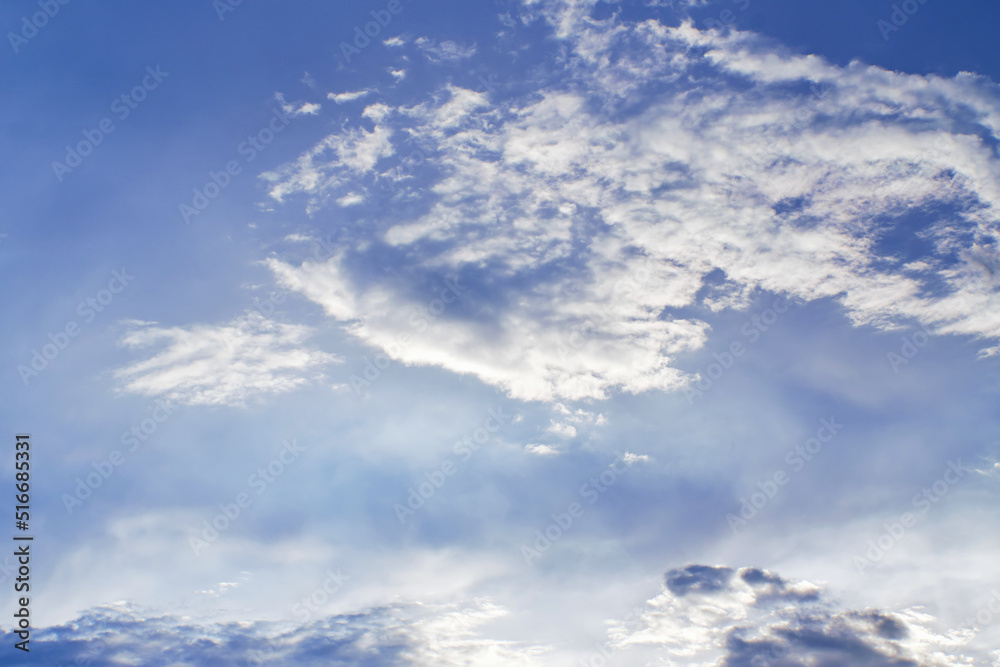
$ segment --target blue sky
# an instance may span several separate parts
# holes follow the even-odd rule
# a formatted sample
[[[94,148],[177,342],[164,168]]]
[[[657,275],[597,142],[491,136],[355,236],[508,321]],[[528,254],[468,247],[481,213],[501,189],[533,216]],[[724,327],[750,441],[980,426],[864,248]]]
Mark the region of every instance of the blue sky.
[[[70,3],[31,24],[38,2],[10,2],[0,12],[8,43],[0,73],[3,89],[0,267],[5,277],[3,424],[33,436],[32,653],[14,649],[12,595],[2,597],[3,664],[478,665],[1000,665],[1000,580],[996,572],[1000,338],[1000,63],[990,31],[1000,16],[992,3],[737,0],[294,3]],[[12,454],[0,466],[0,484],[15,484]],[[14,584],[0,556],[3,590]]]

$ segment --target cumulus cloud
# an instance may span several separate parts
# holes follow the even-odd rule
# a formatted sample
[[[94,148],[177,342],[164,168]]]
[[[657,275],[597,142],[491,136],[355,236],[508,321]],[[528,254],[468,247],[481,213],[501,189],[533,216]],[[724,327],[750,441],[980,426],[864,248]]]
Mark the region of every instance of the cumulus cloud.
[[[506,99],[449,85],[415,105],[380,105],[363,126],[347,126],[269,177],[275,200],[305,194],[309,211],[346,197],[363,216],[346,251],[307,281],[293,259],[271,265],[282,281],[320,304],[361,339],[405,363],[432,365],[475,376],[524,400],[603,399],[611,391],[674,390],[692,380],[675,368],[675,357],[705,344],[709,325],[700,318],[724,308],[742,308],[756,291],[769,291],[799,300],[835,299],[855,324],[891,328],[915,319],[934,333],[967,335],[994,342],[1000,337],[1000,223],[1000,163],[992,146],[1000,129],[1000,100],[991,83],[970,74],[948,79],[895,73],[857,63],[838,67],[817,57],[791,54],[749,33],[699,31],[688,22],[672,28],[654,21],[594,20],[588,16],[593,1],[532,3],[526,15],[543,17],[574,58],[551,57],[537,90]],[[431,329],[415,331],[395,314],[421,305],[411,289],[359,269],[375,254],[398,257],[398,273],[418,285],[456,274],[475,287]],[[365,186],[392,170],[405,142],[434,147],[388,192]],[[405,330],[415,341],[406,347],[385,345]]]
[[[577,431],[574,426],[567,424],[553,421],[546,430],[547,432],[564,439],[571,439],[577,435]]]
[[[539,456],[555,456],[559,454],[559,450],[545,444],[529,444],[524,448],[527,453]]]
[[[36,630],[32,637],[32,660],[11,656],[7,663],[12,667],[32,665],[41,657],[47,665],[84,664],[101,667],[126,664],[211,666],[222,665],[276,666],[293,664],[305,666],[354,665],[480,665],[500,667],[542,665],[546,648],[480,637],[477,631],[484,625],[503,616],[507,612],[485,599],[464,605],[396,604],[333,617],[293,628],[271,623],[199,623],[191,619],[138,611],[122,604],[94,609],[69,624]],[[13,644],[13,634],[0,631],[0,637]]]
[[[849,665],[861,667],[947,667],[969,664],[976,652],[963,653],[970,636],[968,632],[938,634],[931,628],[934,619],[916,609],[893,613],[870,609],[860,610],[840,609],[819,587],[808,582],[791,582],[776,574],[756,568],[733,568],[722,566],[690,565],[667,572],[664,593],[648,601],[632,622],[611,624],[610,633],[615,651],[621,651],[621,664],[633,664],[629,657],[645,648],[654,650],[660,664],[672,666],[785,667],[824,665]]]
[[[160,348],[153,356],[116,370],[113,376],[122,383],[125,391],[150,396],[163,396],[181,404],[242,406],[252,397],[291,391],[311,380],[322,378],[321,366],[338,360],[334,356],[303,347],[312,332],[309,327],[273,322],[254,313],[220,326],[201,325],[163,328],[154,323],[134,322],[120,343],[130,349]]]

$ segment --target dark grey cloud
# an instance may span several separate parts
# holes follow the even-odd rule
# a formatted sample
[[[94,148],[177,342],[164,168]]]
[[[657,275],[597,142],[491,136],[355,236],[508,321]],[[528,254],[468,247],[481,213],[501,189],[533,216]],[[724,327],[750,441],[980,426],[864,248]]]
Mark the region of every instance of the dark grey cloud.
[[[882,667],[916,667],[920,665],[959,665],[965,662],[941,662],[941,655],[955,655],[955,639],[935,634],[926,614],[894,613],[871,609],[858,610],[844,609],[813,583],[789,580],[763,569],[689,564],[666,572],[664,593],[649,601],[640,625],[618,641],[624,665],[628,651],[644,644],[668,664],[720,664],[726,667]]]
[[[268,624],[196,624],[171,616],[145,618],[99,610],[85,614],[71,623],[40,630],[31,643],[31,653],[3,663],[12,667],[45,665],[62,666],[116,667],[125,664],[139,664],[149,667],[176,665],[211,666],[220,665],[365,665],[410,664],[400,658],[400,653],[411,646],[405,637],[393,631],[385,610],[350,616],[335,617],[272,636]],[[380,641],[363,645],[361,640],[377,634]],[[13,644],[13,634],[3,634],[2,639],[7,646]]]
[[[707,592],[720,591],[726,589],[734,573],[731,568],[723,567],[715,567],[699,565],[691,565],[669,571],[666,575],[666,586],[674,595],[683,596],[693,592]]]
[[[758,604],[765,604],[783,601],[812,602],[818,601],[820,596],[816,590],[801,591],[789,588],[787,581],[778,575],[756,568],[748,568],[741,571],[741,579],[754,588],[757,596]]]
[[[499,608],[481,601],[472,606],[393,605],[368,609],[359,613],[335,615],[296,627],[267,622],[230,623],[196,622],[173,615],[140,614],[119,608],[104,607],[87,612],[70,623],[37,630],[31,640],[31,653],[4,656],[4,667],[64,667],[118,667],[122,665],[215,667],[219,666],[262,667],[293,665],[303,667],[461,664],[460,655],[475,662],[486,656],[501,657],[508,664],[537,664],[528,660],[537,649],[522,649],[515,644],[477,638],[468,629],[498,614]],[[16,635],[0,631],[0,638],[6,646],[13,646]]]
[[[895,666],[900,667],[915,667],[921,663],[911,659],[885,655],[872,645],[872,636],[880,636],[879,622],[869,616],[870,623],[858,627],[854,624],[847,624],[841,615],[826,616],[814,615],[800,620],[799,626],[775,629],[776,638],[746,641],[740,636],[741,630],[734,630],[727,641],[728,655],[724,667],[829,667],[844,665],[863,667]],[[887,621],[902,629],[900,621],[882,617]]]

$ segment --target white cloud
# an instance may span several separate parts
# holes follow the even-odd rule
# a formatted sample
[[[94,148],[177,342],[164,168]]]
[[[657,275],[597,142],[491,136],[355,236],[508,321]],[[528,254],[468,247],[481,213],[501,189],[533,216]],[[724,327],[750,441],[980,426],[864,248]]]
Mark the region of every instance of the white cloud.
[[[375,129],[370,132],[360,128],[329,136],[310,151],[302,155],[295,163],[288,165],[277,171],[263,174],[263,178],[276,184],[270,189],[270,195],[279,202],[291,194],[302,193],[314,195],[310,200],[314,206],[323,200],[315,195],[352,182],[354,178],[371,170],[380,159],[394,153],[389,139],[393,131],[383,125],[376,125]],[[377,119],[385,108],[383,105],[374,105],[365,109],[363,116]],[[350,173],[344,174],[345,168]]]
[[[350,193],[336,200],[337,206],[346,207],[356,205],[362,203],[364,200],[364,196],[359,193]]]
[[[555,456],[559,454],[559,450],[545,444],[529,444],[525,446],[525,451],[530,454],[541,456]]]
[[[219,598],[226,595],[228,592],[240,587],[248,581],[248,573],[244,572],[242,580],[237,582],[219,582],[214,588],[197,591],[198,594],[213,598]]]
[[[317,115],[321,108],[321,104],[303,102],[287,103],[282,93],[276,93],[275,97],[279,102],[284,113],[292,116],[311,115]]]
[[[368,89],[363,90],[339,93],[328,93],[327,98],[332,100],[337,104],[343,104],[349,102],[358,100],[369,95],[372,91]]]
[[[630,452],[625,452],[623,459],[627,465],[631,465],[635,463],[640,462],[648,463],[652,461],[652,458],[648,455],[641,455]]]
[[[984,81],[966,74],[952,79],[901,74],[856,64],[841,69],[817,57],[786,54],[745,33],[700,32],[688,23],[672,29],[652,21],[636,24],[588,19],[590,1],[534,4],[577,57],[552,62],[549,80],[561,82],[497,104],[482,94],[449,85],[414,107],[383,108],[369,116],[376,128],[347,127],[270,177],[275,200],[302,191],[312,212],[328,197],[364,195],[375,219],[364,228],[377,231],[312,279],[334,280],[342,289],[334,295],[296,276],[299,268],[290,263],[273,264],[282,279],[341,319],[352,333],[405,363],[440,366],[503,388],[517,398],[541,400],[603,398],[611,391],[673,390],[690,380],[673,366],[674,356],[704,345],[708,326],[697,318],[666,315],[669,310],[696,306],[709,312],[744,307],[755,290],[767,290],[801,300],[836,299],[855,323],[887,328],[914,318],[934,332],[1000,339],[1000,294],[996,280],[1000,243],[1000,163],[983,135],[998,135],[1000,107]],[[409,327],[397,313],[423,305],[398,285],[352,273],[373,243],[405,258],[407,276],[466,275],[478,288],[403,350],[384,347]],[[357,184],[387,172],[397,151],[392,138],[435,146],[432,163],[415,178],[399,179],[393,199],[407,207],[376,208],[381,197]],[[704,290],[706,277],[722,270],[727,280],[725,292]],[[893,235],[914,238],[917,252],[883,240]]]
[[[562,438],[567,439],[573,438],[577,435],[577,431],[575,427],[571,425],[563,423],[552,422],[546,431]]]
[[[481,109],[488,108],[490,104],[488,97],[485,93],[480,93],[454,86],[448,85],[443,92],[444,101],[437,100],[419,105],[405,111],[406,115],[423,121],[425,129],[435,128],[434,134],[436,138],[442,138],[450,131],[463,125],[468,124],[473,113]]]
[[[607,385],[627,384],[629,389],[679,386],[682,373],[667,367],[668,359],[661,356],[661,349],[680,350],[686,333],[694,326],[687,322],[623,324],[611,329],[617,338],[601,333],[599,338],[585,339],[574,349],[564,330],[544,324],[538,315],[547,304],[538,296],[538,313],[509,314],[499,323],[501,333],[498,337],[491,324],[433,315],[431,309],[447,310],[447,304],[437,302],[439,291],[454,302],[469,290],[457,285],[458,298],[447,292],[445,279],[440,279],[438,289],[424,301],[402,298],[391,290],[376,286],[366,289],[357,284],[341,264],[342,258],[335,258],[324,264],[307,263],[297,267],[273,258],[268,263],[282,285],[320,304],[329,315],[341,321],[349,332],[369,344],[384,350],[391,357],[408,364],[439,365],[457,372],[473,374],[486,381],[508,389],[515,397],[549,399],[557,396],[573,399],[602,395]],[[644,345],[636,345],[629,336],[646,333],[652,338]]]
[[[311,332],[308,327],[268,321],[255,312],[245,317],[220,326],[202,325],[164,328],[151,323],[131,323],[132,329],[122,338],[122,345],[131,349],[160,348],[153,356],[116,370],[113,376],[123,383],[123,390],[148,396],[162,396],[182,404],[243,406],[252,397],[291,391],[313,379],[322,379],[321,366],[338,360],[334,356],[303,347]]]
[[[562,418],[567,422],[575,424],[602,426],[607,424],[607,418],[602,414],[596,414],[592,412],[581,408],[571,409],[561,403],[557,403],[552,406],[553,411],[563,416]]]

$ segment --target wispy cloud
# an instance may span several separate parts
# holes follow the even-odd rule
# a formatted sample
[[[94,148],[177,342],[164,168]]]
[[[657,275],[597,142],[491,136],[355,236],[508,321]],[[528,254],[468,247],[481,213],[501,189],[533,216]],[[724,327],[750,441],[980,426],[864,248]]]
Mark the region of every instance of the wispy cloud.
[[[321,109],[321,105],[316,103],[304,102],[288,103],[282,93],[276,93],[275,98],[280,104],[284,113],[291,116],[313,115],[317,115]]]
[[[203,325],[163,328],[154,323],[132,322],[130,331],[122,338],[122,345],[131,349],[160,348],[153,356],[117,370],[113,376],[122,383],[123,391],[150,396],[162,396],[181,404],[242,406],[253,397],[290,391],[310,381],[322,379],[322,366],[339,360],[332,355],[303,347],[312,332],[308,327],[268,321],[258,314],[217,326]]]
[[[373,91],[366,89],[363,90],[339,93],[328,93],[327,98],[332,100],[338,104],[343,104],[349,102],[358,100],[367,96]]]

